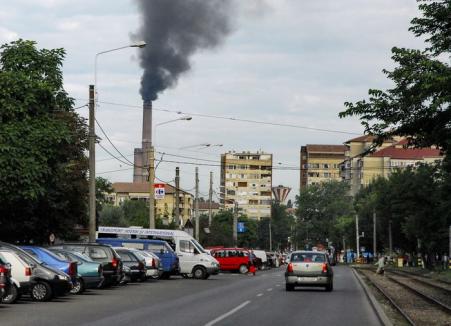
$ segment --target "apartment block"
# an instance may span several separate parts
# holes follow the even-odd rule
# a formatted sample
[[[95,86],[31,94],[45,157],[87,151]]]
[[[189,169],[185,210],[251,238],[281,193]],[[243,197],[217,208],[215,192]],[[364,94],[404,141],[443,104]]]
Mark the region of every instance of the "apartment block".
[[[303,189],[309,185],[315,184],[327,181],[336,180],[341,180],[340,171],[340,164],[345,160],[345,153],[348,148],[344,145],[309,144],[301,146],[300,157],[301,168],[300,179],[300,188]]]
[[[362,186],[367,186],[375,179],[379,177],[389,177],[393,171],[422,163],[434,163],[443,159],[443,156],[440,150],[435,148],[415,148],[409,147],[407,140],[400,137],[395,137],[385,141],[379,146],[374,149],[373,136],[362,136],[350,140],[345,143],[348,148],[345,159],[341,165],[341,177],[351,184],[351,195],[355,195]]]
[[[114,192],[108,196],[112,203],[116,206],[118,206],[126,200],[140,200],[148,202],[149,198],[149,184],[137,182],[136,183],[126,182],[117,182],[112,185]],[[165,195],[164,199],[155,199],[155,216],[161,218],[167,222],[171,222],[174,216],[176,207],[176,194],[175,187],[165,183]],[[194,200],[193,195],[187,192],[180,190],[179,193],[179,217],[183,220],[183,224],[192,217],[193,205]]]
[[[258,219],[271,216],[272,186],[272,155],[259,151],[254,153],[248,152],[243,152],[239,153],[231,152],[221,155],[221,196],[220,204],[225,209],[233,209],[236,202],[242,214],[246,214],[249,218]]]

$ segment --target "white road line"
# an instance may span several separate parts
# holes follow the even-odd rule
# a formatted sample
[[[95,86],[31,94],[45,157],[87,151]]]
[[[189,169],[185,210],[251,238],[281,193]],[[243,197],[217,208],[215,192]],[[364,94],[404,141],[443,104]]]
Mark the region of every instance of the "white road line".
[[[280,284],[276,284],[276,287],[280,287]]]
[[[273,290],[272,288],[268,288],[267,291],[269,292]]]
[[[259,297],[263,296],[263,293],[260,293],[255,296]]]
[[[238,306],[226,313],[209,322],[210,323],[205,324],[205,326],[210,326],[214,325],[220,321],[224,319],[233,314],[247,305],[252,301],[249,300],[242,303],[242,304]]]

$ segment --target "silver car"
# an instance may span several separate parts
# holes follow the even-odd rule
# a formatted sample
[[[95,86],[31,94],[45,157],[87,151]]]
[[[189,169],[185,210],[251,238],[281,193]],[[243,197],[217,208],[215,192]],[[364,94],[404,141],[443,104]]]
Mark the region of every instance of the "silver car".
[[[294,290],[295,286],[325,287],[326,291],[333,291],[333,272],[326,253],[318,251],[296,251],[291,253],[285,275],[286,285],[286,290],[290,291]]]

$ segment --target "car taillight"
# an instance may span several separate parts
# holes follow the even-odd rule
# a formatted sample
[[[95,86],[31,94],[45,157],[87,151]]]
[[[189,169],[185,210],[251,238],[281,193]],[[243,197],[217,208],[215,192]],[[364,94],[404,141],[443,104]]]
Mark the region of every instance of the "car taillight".
[[[118,259],[114,258],[112,260],[112,265],[114,268],[118,267]]]
[[[32,274],[32,269],[30,267],[26,267],[25,270],[25,276],[31,276]]]
[[[323,263],[322,266],[322,272],[325,273],[328,271],[328,267],[326,263]]]
[[[153,257],[152,259],[152,267],[155,268],[156,266],[156,261]]]
[[[71,276],[76,276],[77,274],[77,263],[75,262],[71,262],[69,266],[69,273],[67,273]]]
[[[5,266],[0,266],[0,288],[5,288],[6,286],[6,282],[7,282],[6,278],[8,271]]]
[[[138,268],[141,270],[145,269],[145,265],[143,261],[140,261],[138,265]]]
[[[288,273],[292,273],[293,271],[293,264],[291,263],[289,263],[287,267],[287,271]]]

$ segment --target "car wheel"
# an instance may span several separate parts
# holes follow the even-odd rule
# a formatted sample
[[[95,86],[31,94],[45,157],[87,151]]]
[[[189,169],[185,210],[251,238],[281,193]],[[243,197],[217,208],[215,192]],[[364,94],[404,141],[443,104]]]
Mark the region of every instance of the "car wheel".
[[[11,285],[7,291],[6,296],[2,299],[2,303],[9,304],[15,303],[19,298],[20,297],[18,287],[17,289],[16,285]]]
[[[293,291],[294,289],[294,285],[292,284],[290,284],[286,283],[286,291]]]
[[[45,282],[41,281],[40,281],[31,286],[31,296],[34,301],[39,301],[41,302],[50,300],[52,296],[52,290],[49,284]]]
[[[248,267],[245,265],[241,265],[239,268],[239,270],[240,274],[244,274],[248,273]]]
[[[326,285],[325,289],[328,293],[329,292],[333,291],[333,283],[329,283],[331,284]]]
[[[77,278],[73,287],[70,292],[72,294],[80,294],[84,292],[85,288],[85,286],[83,280],[81,278]]]
[[[206,272],[204,268],[202,267],[195,267],[193,270],[193,277],[196,279],[205,279]]]

